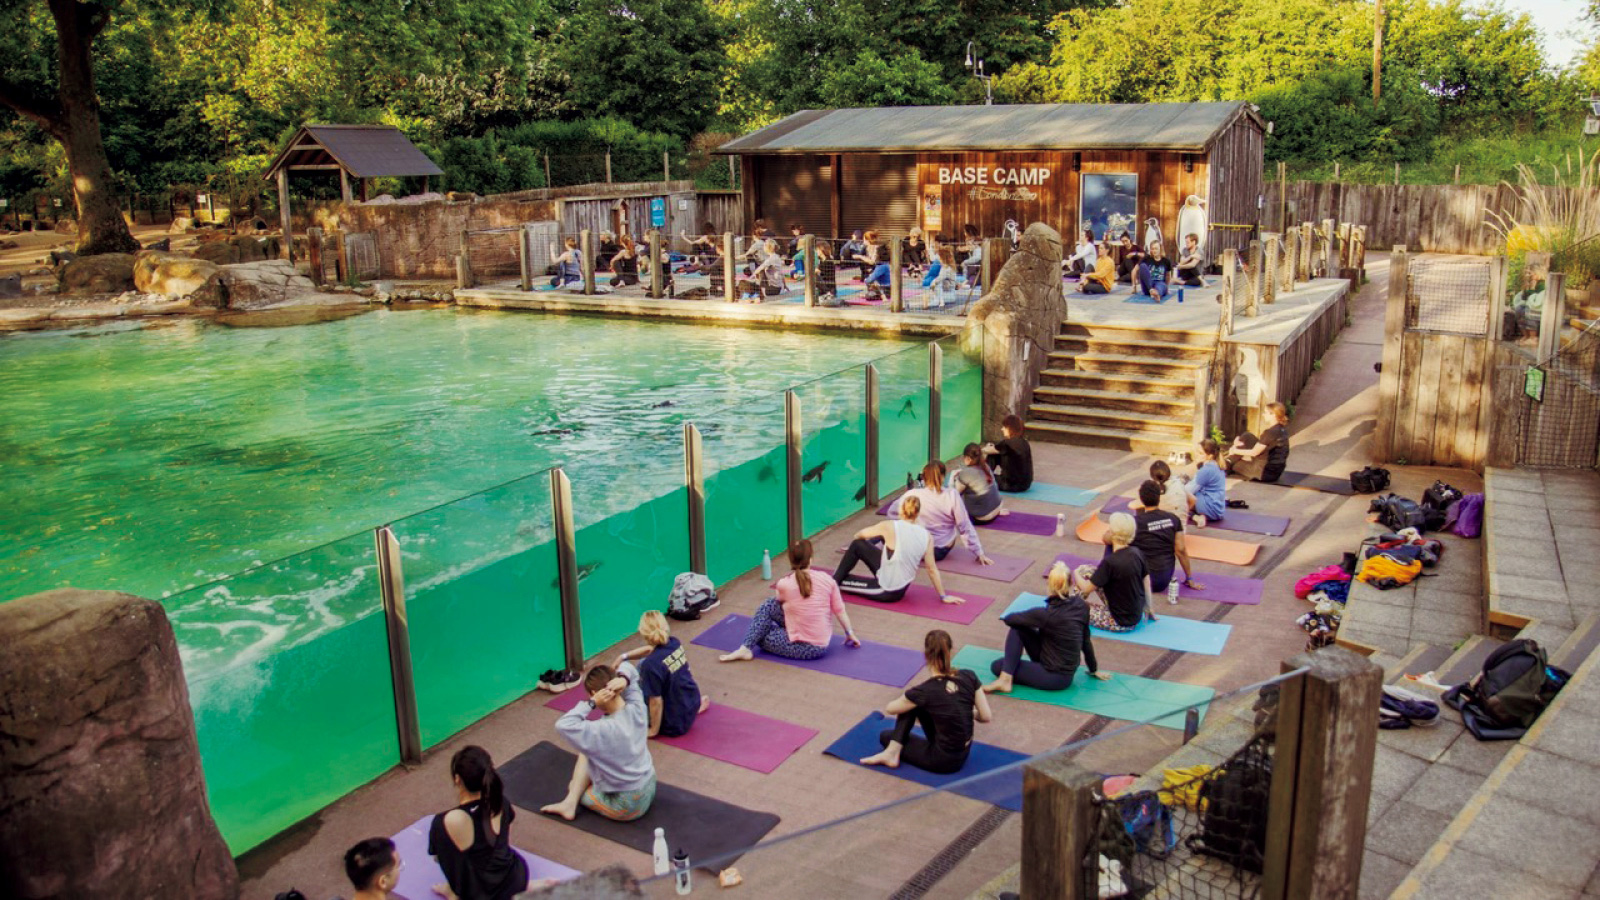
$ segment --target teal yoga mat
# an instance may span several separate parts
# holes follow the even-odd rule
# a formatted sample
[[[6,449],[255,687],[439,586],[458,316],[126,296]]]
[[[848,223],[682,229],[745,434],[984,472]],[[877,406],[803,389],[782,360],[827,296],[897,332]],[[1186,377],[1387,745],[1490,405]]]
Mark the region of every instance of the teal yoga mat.
[[[1210,655],[1220,655],[1231,631],[1231,625],[1201,621],[1172,615],[1163,615],[1158,611],[1159,620],[1146,622],[1133,632],[1114,632],[1093,628],[1092,633],[1096,640],[1107,639],[1185,652]],[[1001,613],[1002,617],[1011,613],[1044,606],[1047,597],[1035,593],[1023,592]]]
[[[1157,720],[1152,724],[1177,730],[1184,728],[1184,709],[1194,704],[1207,704],[1216,695],[1212,688],[1154,680],[1114,672],[1110,681],[1102,682],[1088,676],[1087,672],[1081,672],[1066,691],[1045,691],[1018,685],[1009,695],[995,695],[1046,704],[1127,721]],[[987,678],[992,661],[1002,658],[1003,654],[996,650],[969,645],[960,650],[953,661],[955,667],[972,669]],[[1206,705],[1198,708],[1203,722]]]
[[[1020,497],[1054,504],[1081,507],[1090,504],[1098,496],[1098,492],[1067,486],[1050,484],[1035,481],[1028,491],[1012,493],[1008,496]]]

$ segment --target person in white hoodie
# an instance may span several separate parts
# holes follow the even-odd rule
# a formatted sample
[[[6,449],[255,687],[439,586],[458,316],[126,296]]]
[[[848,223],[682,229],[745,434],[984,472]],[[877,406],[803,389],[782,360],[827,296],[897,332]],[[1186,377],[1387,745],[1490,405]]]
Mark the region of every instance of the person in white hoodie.
[[[1098,250],[1091,230],[1085,229],[1082,233],[1082,238],[1076,245],[1074,254],[1063,262],[1063,266],[1067,269],[1067,274],[1074,276],[1080,276],[1086,272],[1093,271],[1098,257]]]
[[[579,804],[616,821],[633,821],[646,814],[656,795],[657,777],[648,747],[649,715],[639,682],[639,672],[631,662],[622,662],[615,670],[603,664],[590,668],[583,683],[591,698],[580,702],[556,721],[556,729],[579,753],[567,794],[562,801],[542,807],[540,812],[573,820]],[[597,720],[588,721],[589,712],[598,709],[604,714]]]

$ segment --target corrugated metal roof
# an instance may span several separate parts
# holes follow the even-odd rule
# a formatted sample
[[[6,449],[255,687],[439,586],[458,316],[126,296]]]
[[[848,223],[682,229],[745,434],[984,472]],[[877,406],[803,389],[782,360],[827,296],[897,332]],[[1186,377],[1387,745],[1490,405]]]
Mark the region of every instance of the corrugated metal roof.
[[[1069,104],[898,107],[800,111],[766,128],[721,145],[717,154],[790,153],[993,151],[1040,149],[1154,149],[1197,152],[1205,149],[1240,113],[1260,119],[1245,103]]]
[[[389,126],[371,125],[306,125],[301,128],[274,160],[265,175],[270,179],[282,165],[303,165],[312,156],[320,155],[316,150],[295,149],[307,138],[319,144],[334,161],[343,167],[354,177],[363,178],[443,175],[443,170],[424,154],[399,130]]]

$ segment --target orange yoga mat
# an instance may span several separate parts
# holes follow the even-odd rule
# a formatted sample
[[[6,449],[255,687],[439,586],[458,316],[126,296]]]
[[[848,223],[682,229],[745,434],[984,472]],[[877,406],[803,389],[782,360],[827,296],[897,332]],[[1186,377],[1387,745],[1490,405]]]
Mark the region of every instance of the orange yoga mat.
[[[1190,557],[1200,559],[1241,566],[1247,566],[1254,562],[1260,549],[1259,545],[1196,534],[1197,529],[1190,526],[1184,536],[1185,544]],[[1076,530],[1077,537],[1082,541],[1100,545],[1109,525],[1095,514],[1081,523]]]

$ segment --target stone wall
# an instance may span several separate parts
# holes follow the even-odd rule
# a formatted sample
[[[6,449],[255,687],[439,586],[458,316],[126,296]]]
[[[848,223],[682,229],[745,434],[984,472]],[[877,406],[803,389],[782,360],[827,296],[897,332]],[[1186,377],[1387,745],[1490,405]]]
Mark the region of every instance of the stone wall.
[[[1059,233],[1044,223],[1033,223],[1023,234],[1018,252],[1012,254],[999,273],[991,290],[972,306],[960,345],[968,355],[982,354],[984,369],[984,434],[987,439],[998,439],[1003,417],[1013,413],[1024,418],[1068,310],[1061,279],[1062,243]]]
[[[457,202],[441,201],[417,204],[388,204],[378,205],[340,204],[315,210],[316,224],[328,231],[338,229],[350,233],[372,233],[376,239],[382,278],[456,278],[455,257],[459,253],[462,232],[512,227],[527,222],[553,220],[557,211],[552,200],[519,199],[509,196]],[[495,244],[504,244],[506,252],[514,253],[516,234],[490,237]]]

